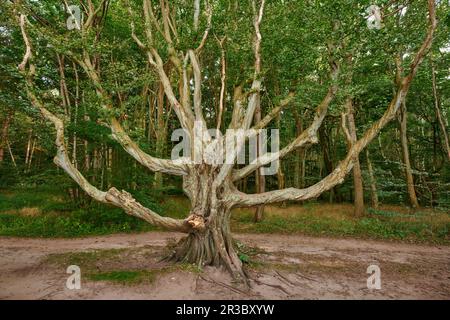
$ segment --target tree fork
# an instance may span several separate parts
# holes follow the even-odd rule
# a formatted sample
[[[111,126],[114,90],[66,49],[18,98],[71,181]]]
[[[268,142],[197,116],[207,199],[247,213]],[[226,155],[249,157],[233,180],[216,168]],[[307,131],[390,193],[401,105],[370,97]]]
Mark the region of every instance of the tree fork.
[[[204,217],[203,223],[193,226],[193,230],[185,237],[178,242],[171,252],[165,259],[169,261],[189,263],[195,264],[200,268],[207,265],[219,267],[225,267],[231,274],[234,280],[248,286],[248,276],[239,257],[234,246],[229,225],[230,209],[222,209],[209,219]],[[197,215],[191,214],[189,222],[202,219]]]

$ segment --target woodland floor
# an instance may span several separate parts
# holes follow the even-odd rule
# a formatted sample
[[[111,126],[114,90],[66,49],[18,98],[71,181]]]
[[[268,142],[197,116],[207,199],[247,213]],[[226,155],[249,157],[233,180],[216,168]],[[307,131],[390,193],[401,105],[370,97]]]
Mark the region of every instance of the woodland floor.
[[[163,232],[150,232],[137,234],[119,234],[95,237],[68,239],[39,239],[0,237],[0,299],[360,299],[450,299],[450,246],[408,244],[393,242],[352,239],[318,238],[298,235],[262,234],[239,234],[235,236],[241,242],[241,254],[250,271],[251,290],[246,292],[234,286],[226,273],[213,268],[205,268],[201,273],[196,267],[189,265],[174,265],[160,262],[168,242],[178,239],[180,234]],[[68,290],[66,286],[66,267],[72,264],[80,265],[81,271],[81,290]],[[381,290],[367,290],[367,266],[377,264],[381,270]]]

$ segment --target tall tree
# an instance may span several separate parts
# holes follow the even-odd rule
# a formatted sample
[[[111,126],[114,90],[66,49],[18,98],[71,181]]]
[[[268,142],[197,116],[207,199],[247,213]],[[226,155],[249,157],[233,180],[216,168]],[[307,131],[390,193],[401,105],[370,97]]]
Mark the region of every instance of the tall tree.
[[[417,199],[413,176],[412,171],[408,141],[407,134],[407,115],[406,102],[407,101],[403,100],[400,107],[399,112],[400,136],[402,155],[405,175],[408,194],[409,195],[410,203],[412,208],[418,208],[419,204]],[[401,85],[401,75],[403,71],[401,66],[402,62],[400,57],[397,57],[396,61],[397,65],[397,85]]]
[[[264,154],[243,167],[236,167],[237,157],[247,139],[236,139],[236,131],[228,131],[222,136],[213,137],[205,128],[217,129],[217,121],[214,117],[214,108],[206,103],[213,101],[204,91],[209,89],[207,77],[212,67],[205,67],[206,59],[203,55],[209,42],[214,7],[220,6],[221,2],[210,2],[200,13],[198,22],[196,6],[193,27],[191,15],[187,24],[184,12],[192,12],[193,8],[178,9],[183,3],[161,0],[158,5],[148,0],[142,0],[143,25],[136,26],[135,1],[128,5],[131,36],[162,85],[164,93],[180,124],[190,141],[191,158],[187,157],[175,160],[152,156],[133,140],[123,125],[125,117],[121,116],[120,98],[100,66],[104,59],[100,43],[109,1],[103,0],[94,5],[91,0],[84,8],[86,16],[81,27],[76,46],[55,47],[80,67],[93,86],[96,96],[96,105],[103,113],[113,138],[139,163],[152,171],[178,176],[183,180],[183,189],[192,204],[189,215],[185,220],[162,216],[134,199],[130,193],[112,187],[105,191],[90,183],[73,163],[69,156],[64,120],[38,90],[40,83],[38,52],[35,48],[40,44],[33,36],[52,34],[52,24],[42,23],[27,6],[18,6],[20,28],[25,46],[25,53],[19,68],[26,82],[26,91],[31,104],[55,127],[57,152],[54,162],[61,168],[94,200],[121,208],[127,213],[169,230],[182,232],[188,235],[177,244],[172,256],[174,260],[191,262],[200,265],[224,265],[237,279],[246,280],[246,276],[232,240],[229,221],[231,209],[238,207],[251,207],[286,201],[300,201],[316,198],[342,182],[352,169],[359,154],[397,114],[407,95],[412,81],[431,46],[437,24],[434,0],[427,0],[428,10],[419,5],[421,12],[428,11],[428,27],[423,41],[414,56],[407,74],[402,77],[396,92],[381,117],[369,125],[359,138],[353,141],[342,161],[326,176],[308,187],[279,189],[252,194],[243,193],[236,188],[238,182],[256,171],[296,150],[318,143],[318,130],[322,125],[339,87],[339,74],[342,63],[338,45],[317,49],[317,57],[329,63],[321,63],[322,73],[329,76],[324,82],[323,97],[313,112],[313,118],[301,133],[279,151]],[[228,113],[228,128],[242,130],[250,137],[256,132],[247,130],[265,128],[284,108],[277,106],[258,122],[253,122],[263,86],[261,50],[264,34],[260,28],[266,8],[265,0],[254,1],[253,25],[250,30],[253,34],[252,50],[250,54],[242,54],[236,62],[250,69],[250,76],[235,96],[234,109]],[[325,37],[336,42],[342,35],[327,21],[318,27]],[[327,18],[334,14],[318,2],[314,8],[323,10]],[[169,61],[172,66],[170,73],[165,67]],[[237,35],[249,39],[248,35]],[[220,160],[228,157],[226,163]],[[232,145],[227,140],[236,141]],[[351,21],[357,16],[352,14]],[[220,61],[220,55],[214,61]]]

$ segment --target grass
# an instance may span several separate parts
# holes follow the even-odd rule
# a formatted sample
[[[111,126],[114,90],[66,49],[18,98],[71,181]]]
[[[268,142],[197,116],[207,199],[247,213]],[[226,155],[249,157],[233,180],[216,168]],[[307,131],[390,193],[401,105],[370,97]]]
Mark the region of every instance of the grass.
[[[166,274],[177,271],[196,273],[200,271],[197,266],[189,264],[164,264],[157,262],[157,259],[151,257],[150,253],[156,256],[160,257],[161,253],[155,248],[142,247],[133,249],[108,249],[77,252],[71,252],[52,254],[48,255],[44,263],[58,267],[60,270],[65,268],[69,265],[75,265],[79,266],[83,276],[92,281],[105,281],[122,285],[151,284],[160,276]]]
[[[95,281],[104,281],[113,282],[121,284],[130,284],[149,283],[153,283],[156,278],[156,273],[146,270],[134,270],[130,271],[122,270],[117,270],[119,271],[100,272],[88,274],[88,279]]]
[[[46,262],[51,264],[58,265],[77,265],[84,268],[88,270],[92,270],[96,268],[96,264],[100,261],[104,264],[109,264],[115,261],[120,258],[125,249],[109,249],[105,250],[98,250],[78,252],[59,253],[47,255]]]
[[[76,237],[117,233],[141,232],[155,230],[156,228],[143,221],[127,215],[120,209],[93,202],[87,205],[79,206],[67,199],[54,189],[40,188],[30,188],[5,191],[0,191],[0,235],[9,236],[34,237]],[[145,205],[160,212],[161,208],[148,200]]]
[[[399,240],[407,242],[422,243],[450,244],[450,213],[428,209],[411,214],[404,208],[391,206],[381,211],[370,209],[364,217],[358,218],[352,216],[352,205],[344,204],[336,204],[310,203],[303,206],[296,205],[285,208],[270,206],[266,208],[266,215],[264,221],[257,223],[253,223],[253,211],[248,209],[237,210],[233,213],[232,224],[232,229],[236,232],[263,233],[302,234],[314,236],[326,236],[353,237],[370,239]]]
[[[231,222],[233,232],[300,234],[319,236],[353,237],[371,239],[395,240],[418,243],[450,244],[450,212],[428,209],[411,212],[408,208],[399,206],[384,206],[379,210],[368,209],[367,214],[362,218],[352,217],[352,204],[334,204],[309,202],[302,205],[291,205],[284,208],[277,206],[266,206],[264,221],[257,223],[253,223],[253,209],[238,209],[233,212]],[[84,236],[152,231],[158,229],[139,219],[125,214],[122,210],[93,202],[80,208],[63,197],[57,190],[39,188],[41,189],[23,189],[0,191],[0,235],[9,236],[36,237],[80,237]],[[136,198],[159,213],[177,218],[186,217],[189,210],[189,200],[179,196],[162,196],[155,198],[149,196],[138,194]],[[240,257],[244,263],[248,258],[248,254],[244,252]]]
[[[0,213],[0,235],[9,236],[32,237],[75,237],[95,235],[102,235],[122,232],[124,233],[149,231],[157,229],[145,222],[126,215],[121,210],[115,209],[103,209],[89,208],[61,214],[56,212],[45,213],[32,216],[19,214]]]
[[[0,212],[10,213],[25,208],[34,208],[39,209],[39,212],[59,211],[60,212],[70,211],[75,209],[74,205],[65,201],[64,197],[59,194],[57,190],[48,188],[40,187],[41,188],[18,189],[0,190]]]

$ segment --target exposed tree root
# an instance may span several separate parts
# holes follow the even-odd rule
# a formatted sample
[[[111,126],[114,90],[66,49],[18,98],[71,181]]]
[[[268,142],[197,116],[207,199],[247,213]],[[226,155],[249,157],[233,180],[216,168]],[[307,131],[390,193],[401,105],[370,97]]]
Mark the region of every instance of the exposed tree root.
[[[249,296],[250,295],[252,295],[249,290],[245,291],[240,289],[226,284],[222,282],[217,281],[212,279],[208,279],[202,276],[199,276],[202,280],[222,286],[231,290],[232,291]]]
[[[291,286],[295,286],[296,284],[294,283],[289,279],[278,271],[275,271],[275,272],[282,281]]]
[[[258,284],[260,285],[264,285],[272,287],[277,289],[281,291],[290,296],[291,294],[290,292],[286,290],[283,286],[277,284],[273,284],[267,283],[255,278],[256,279],[251,279],[254,281]]]
[[[188,234],[188,236],[180,240],[165,259],[169,261],[189,263],[195,264],[200,268],[208,265],[218,267],[225,267],[231,273],[234,281],[249,288],[248,276],[233,246],[231,236],[221,229],[208,228],[201,232],[193,232]]]
[[[317,282],[319,281],[315,279],[310,277],[306,276],[299,272],[296,272],[295,275],[298,275],[296,276],[312,281]]]

